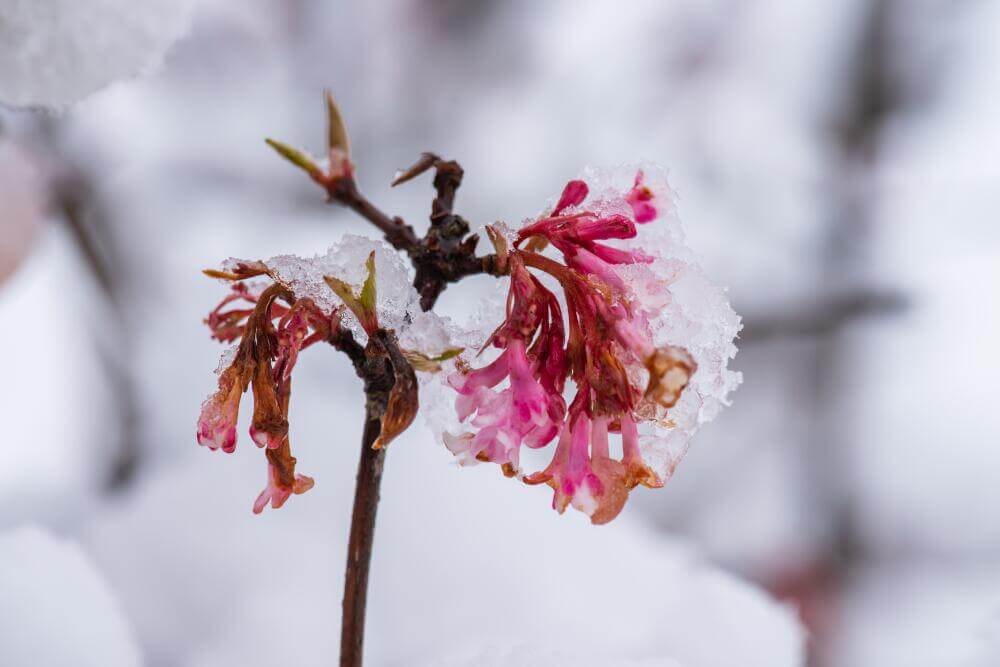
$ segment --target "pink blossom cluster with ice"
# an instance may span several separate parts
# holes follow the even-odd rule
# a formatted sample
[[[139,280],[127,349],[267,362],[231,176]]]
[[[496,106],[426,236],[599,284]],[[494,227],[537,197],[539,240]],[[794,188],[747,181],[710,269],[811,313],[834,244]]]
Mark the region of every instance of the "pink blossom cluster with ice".
[[[569,504],[588,515],[594,523],[605,523],[618,515],[635,486],[660,487],[668,480],[700,424],[713,418],[741,377],[728,369],[740,323],[722,291],[705,277],[685,244],[672,193],[662,172],[653,166],[622,173],[590,170],[568,183],[554,206],[510,236],[492,228],[491,238],[510,275],[505,312],[479,352],[495,347],[500,356],[476,369],[468,355],[459,358],[445,382],[457,395],[453,423],[441,430],[444,443],[462,465],[483,461],[498,463],[506,475],[530,484],[548,484],[554,491],[553,507],[562,513]],[[556,441],[551,461],[543,470],[525,473],[521,464],[522,447],[539,450]],[[620,435],[620,456],[613,452],[609,435]]]

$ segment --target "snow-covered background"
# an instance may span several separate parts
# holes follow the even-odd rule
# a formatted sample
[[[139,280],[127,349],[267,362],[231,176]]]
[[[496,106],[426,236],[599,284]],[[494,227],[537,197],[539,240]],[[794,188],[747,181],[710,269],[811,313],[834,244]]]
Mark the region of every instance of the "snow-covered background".
[[[6,369],[0,400],[4,432],[0,487],[0,665],[326,665],[336,656],[346,527],[361,424],[362,396],[346,358],[312,349],[299,362],[291,420],[298,456],[317,487],[279,510],[252,517],[249,506],[265,479],[259,452],[245,446],[227,458],[196,446],[193,427],[220,351],[200,322],[221,294],[199,271],[225,258],[321,253],[343,233],[373,234],[347,212],[324,206],[316,189],[263,145],[264,135],[320,150],[323,128],[322,88],[332,89],[348,122],[361,185],[374,201],[420,226],[430,208],[430,186],[422,180],[389,190],[389,179],[425,149],[459,160],[467,171],[457,208],[476,225],[531,216],[582,166],[651,160],[668,167],[690,243],[710,276],[725,285],[746,326],[734,366],[745,374],[732,406],[701,431],[666,489],[637,491],[622,517],[603,529],[547,510],[547,491],[514,485],[488,466],[460,471],[419,420],[389,451],[372,582],[367,654],[372,665],[601,665],[658,667],[983,667],[1000,664],[1000,413],[991,404],[1000,387],[1000,35],[1000,4],[986,0],[852,0],[834,3],[762,0],[496,2],[437,0],[128,3],[0,0],[0,152],[0,337]],[[462,318],[488,287],[484,277],[445,292],[441,310]]]

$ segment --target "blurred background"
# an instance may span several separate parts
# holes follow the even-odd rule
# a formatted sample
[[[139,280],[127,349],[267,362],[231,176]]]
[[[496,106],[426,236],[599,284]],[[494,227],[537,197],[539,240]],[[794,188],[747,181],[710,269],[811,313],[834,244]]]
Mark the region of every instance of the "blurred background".
[[[369,653],[382,665],[432,660],[420,618],[441,613],[456,636],[493,627],[504,641],[505,616],[526,614],[544,642],[561,609],[544,602],[579,587],[604,601],[583,615],[621,625],[608,653],[630,645],[634,659],[651,654],[674,620],[664,609],[642,611],[578,567],[570,581],[559,580],[554,561],[597,559],[610,571],[657,566],[655,539],[755,583],[785,604],[806,628],[805,661],[814,667],[1000,665],[1000,417],[997,412],[1000,260],[1000,124],[1000,3],[978,0],[562,2],[429,0],[244,2],[207,0],[196,5],[190,29],[151,76],[110,86],[64,113],[0,110],[0,333],[7,371],[0,392],[5,437],[0,475],[0,530],[32,522],[79,541],[119,600],[147,665],[257,664],[275,655],[303,665],[336,653],[342,561],[362,410],[361,390],[345,358],[310,350],[298,367],[291,422],[301,469],[317,479],[315,490],[257,518],[248,510],[264,480],[264,464],[246,444],[228,458],[195,446],[194,423],[221,351],[200,323],[224,289],[199,273],[225,258],[320,253],[344,232],[374,234],[344,211],[327,207],[315,187],[266,149],[264,135],[320,151],[323,134],[322,89],[332,89],[348,122],[360,186],[383,207],[421,228],[431,205],[430,183],[420,181],[389,191],[388,180],[426,149],[460,161],[467,173],[456,208],[475,225],[533,216],[582,166],[651,160],[668,168],[688,237],[709,275],[726,286],[744,325],[734,366],[745,374],[732,406],[701,431],[666,489],[635,492],[620,526],[598,531],[547,510],[548,493],[514,487],[489,468],[456,471],[422,425],[399,440],[389,455],[375,567]],[[678,665],[794,665],[797,658],[713,656],[682,647]],[[477,279],[444,293],[440,311],[463,318],[486,286]],[[441,597],[410,590],[418,578]],[[502,581],[522,582],[514,598]]]

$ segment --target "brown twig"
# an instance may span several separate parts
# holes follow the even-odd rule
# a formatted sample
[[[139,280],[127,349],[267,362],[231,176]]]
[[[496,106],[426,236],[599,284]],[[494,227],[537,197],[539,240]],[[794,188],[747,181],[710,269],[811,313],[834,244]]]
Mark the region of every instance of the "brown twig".
[[[342,605],[342,621],[340,667],[358,667],[362,665],[364,632],[368,581],[381,481],[384,465],[386,448],[374,449],[373,445],[380,432],[381,420],[366,412],[366,421],[363,433],[357,474],[346,568],[344,593]]]
[[[345,352],[352,361],[359,376],[364,381],[366,398],[365,421],[358,467],[345,573],[345,586],[342,606],[341,667],[359,667],[362,663],[367,588],[378,503],[386,449],[373,447],[382,429],[382,424],[395,378],[388,347],[395,346],[395,338],[391,333],[380,330],[363,349],[346,330],[342,330],[330,341],[334,346]]]
[[[463,170],[457,162],[444,160],[431,153],[424,153],[418,162],[395,179],[393,185],[405,182],[431,168],[435,169],[434,185],[437,195],[433,201],[428,230],[422,238],[417,236],[412,227],[398,217],[392,217],[383,212],[362,194],[351,176],[338,179],[327,189],[329,200],[351,209],[370,222],[382,232],[387,242],[397,249],[407,253],[416,271],[414,286],[420,295],[422,310],[431,310],[446,286],[468,276],[482,274],[498,275],[502,273],[496,255],[476,256],[479,235],[469,234],[470,226],[466,220],[453,212],[455,196],[462,179]]]
[[[360,667],[362,663],[367,588],[382,474],[385,461],[385,448],[376,448],[382,431],[394,384],[413,374],[413,370],[402,356],[393,334],[380,329],[363,349],[345,330],[331,338],[331,343],[350,357],[358,374],[365,381],[366,409],[349,539],[342,613],[340,667]],[[407,253],[416,271],[414,285],[420,295],[422,310],[431,310],[447,285],[470,275],[485,273],[499,275],[503,269],[496,255],[476,257],[477,235],[470,235],[468,222],[451,211],[463,172],[457,162],[446,161],[426,152],[415,165],[396,178],[393,185],[405,182],[431,168],[436,170],[434,184],[437,194],[433,201],[428,232],[421,238],[401,218],[388,216],[361,193],[352,175],[337,179],[326,188],[329,200],[349,208],[374,225],[394,248]]]
[[[341,204],[351,209],[378,228],[383,234],[386,240],[395,248],[409,253],[420,244],[420,240],[416,235],[412,227],[406,224],[401,218],[388,216],[363,195],[358,189],[355,180],[351,178],[344,178],[337,180],[335,185],[328,190],[330,200]]]
[[[458,162],[443,160],[432,153],[424,153],[413,166],[397,175],[392,185],[403,183],[433,168],[436,196],[432,203],[429,228],[422,238],[403,219],[387,215],[360,192],[355,181],[348,137],[343,118],[332,96],[327,92],[329,166],[323,167],[302,151],[272,139],[265,140],[280,155],[305,172],[326,191],[329,201],[350,208],[377,228],[394,248],[407,254],[415,270],[414,285],[424,312],[431,309],[446,286],[467,276],[484,273],[499,275],[507,271],[504,260],[496,255],[476,256],[479,235],[471,234],[468,221],[453,212],[454,201],[464,173]],[[363,349],[348,332],[338,326],[331,331],[329,343],[348,354],[365,385],[366,415],[351,524],[343,601],[341,667],[361,667],[367,585],[386,444],[410,425],[417,409],[417,386],[414,370],[402,353],[392,332],[377,328],[377,317],[372,314],[368,323],[361,322],[369,332],[368,343]]]

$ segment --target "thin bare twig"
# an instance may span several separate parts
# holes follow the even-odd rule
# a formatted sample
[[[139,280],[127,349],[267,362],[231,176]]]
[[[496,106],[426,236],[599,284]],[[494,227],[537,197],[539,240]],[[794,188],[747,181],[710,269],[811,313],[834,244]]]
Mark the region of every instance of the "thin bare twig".
[[[431,168],[435,169],[434,185],[437,195],[433,201],[428,230],[422,238],[417,236],[412,227],[399,218],[387,215],[361,193],[352,177],[339,178],[327,191],[330,200],[353,210],[382,232],[387,242],[397,249],[407,253],[416,271],[414,286],[420,295],[422,310],[430,310],[446,286],[465,277],[484,273],[496,275],[502,274],[495,255],[476,256],[479,235],[469,234],[470,226],[466,220],[452,211],[456,192],[461,183],[463,171],[458,162],[442,160],[432,153],[425,153],[415,165],[396,178],[395,184],[402,183]]]
[[[386,449],[373,447],[380,433],[391,390],[396,380],[388,349],[396,344],[392,333],[381,331],[363,349],[348,332],[342,330],[330,343],[347,354],[365,385],[366,402],[364,427],[357,475],[345,573],[345,586],[342,606],[341,667],[359,667],[362,663],[367,588],[382,474]]]

